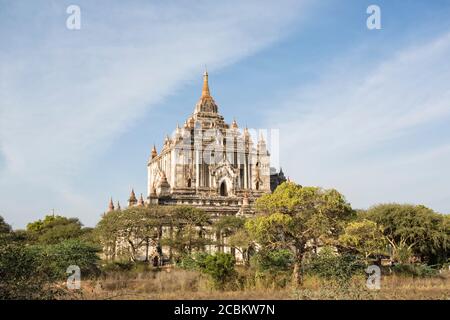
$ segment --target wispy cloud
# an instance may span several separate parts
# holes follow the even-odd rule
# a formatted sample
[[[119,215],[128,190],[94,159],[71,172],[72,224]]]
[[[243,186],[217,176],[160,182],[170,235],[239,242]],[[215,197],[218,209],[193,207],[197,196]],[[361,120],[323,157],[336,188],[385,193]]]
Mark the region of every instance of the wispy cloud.
[[[448,196],[448,184],[450,173],[449,131],[443,131],[440,137],[431,141],[420,138],[444,120],[450,120],[450,65],[447,60],[450,55],[450,34],[446,33],[431,41],[415,44],[394,54],[389,58],[374,64],[358,65],[352,64],[347,57],[329,67],[329,73],[318,82],[291,94],[277,111],[281,118],[275,115],[271,125],[281,128],[281,161],[287,168],[288,173],[300,183],[336,187],[346,194],[356,207],[366,207],[379,202],[392,201],[423,203],[445,212],[450,212],[450,200]],[[289,115],[287,122],[283,115]]]
[[[305,1],[229,1],[225,3],[198,1],[188,4],[150,3],[146,1],[107,1],[103,2],[79,1],[82,17],[81,31],[70,31],[65,28],[66,7],[61,1],[19,2],[2,3],[1,24],[2,51],[0,55],[0,150],[1,157],[0,200],[4,203],[5,216],[20,226],[24,222],[40,216],[45,205],[41,198],[47,198],[47,207],[50,198],[59,196],[68,212],[87,212],[92,216],[99,206],[79,198],[69,183],[91,159],[106,150],[112,141],[152,107],[159,103],[178,86],[201,72],[205,64],[218,68],[228,65],[263,48],[281,38],[289,24],[298,17]],[[18,208],[17,202],[22,199],[24,190],[32,192],[29,199],[34,203]],[[17,216],[24,208],[28,211],[26,216]]]

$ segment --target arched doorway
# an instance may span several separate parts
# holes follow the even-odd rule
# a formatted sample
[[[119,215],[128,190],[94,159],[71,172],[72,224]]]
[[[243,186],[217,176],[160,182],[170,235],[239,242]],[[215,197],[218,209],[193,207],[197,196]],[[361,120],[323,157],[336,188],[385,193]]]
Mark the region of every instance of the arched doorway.
[[[220,186],[220,196],[228,196],[227,188],[226,183],[227,182],[223,181]]]

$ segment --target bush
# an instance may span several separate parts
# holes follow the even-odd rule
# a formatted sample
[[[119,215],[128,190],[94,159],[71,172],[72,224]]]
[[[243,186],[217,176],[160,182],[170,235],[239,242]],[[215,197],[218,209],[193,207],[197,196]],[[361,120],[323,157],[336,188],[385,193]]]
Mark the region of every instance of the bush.
[[[341,285],[347,285],[352,277],[357,274],[364,274],[364,264],[359,259],[359,258],[353,255],[345,254],[340,255],[336,253],[330,248],[323,248],[319,253],[311,258],[304,266],[305,274],[316,275],[324,279],[337,281],[336,282]]]
[[[64,280],[68,276],[66,272],[67,268],[72,265],[77,265],[80,269],[82,278],[94,276],[98,275],[101,272],[98,266],[99,258],[97,254],[99,252],[99,248],[83,242],[79,240],[67,240],[58,244],[50,245],[40,245],[30,246],[30,249],[38,255],[42,266],[45,267],[47,273],[52,275],[55,279]]]
[[[205,252],[199,252],[189,255],[184,255],[177,264],[177,266],[183,269],[188,270],[197,270],[201,271],[201,270],[205,269],[205,261],[209,254]]]
[[[290,283],[292,274],[293,256],[291,251],[286,249],[279,249],[281,250],[263,251],[257,252],[251,259],[251,267],[255,269],[255,280],[261,283],[265,287],[272,287],[283,288]]]
[[[409,276],[416,277],[432,277],[437,275],[439,271],[427,265],[423,264],[398,264],[394,266],[393,265],[392,270],[394,274]]]
[[[259,271],[266,272],[272,272],[287,271],[291,269],[293,261],[293,256],[291,251],[286,249],[279,249],[281,250],[265,251],[261,251],[256,254],[251,258],[251,262]]]
[[[55,279],[54,275],[47,272],[46,266],[42,264],[42,257],[36,250],[32,250],[22,245],[14,244],[0,245],[0,299],[53,299],[64,292],[53,288],[52,284]]]
[[[232,255],[224,253],[217,253],[214,255],[207,255],[204,261],[204,265],[200,266],[200,270],[204,273],[209,275],[212,279],[214,285],[216,289],[223,290],[227,283],[231,282],[236,276],[236,272],[234,268],[235,264],[235,259]]]
[[[104,273],[115,272],[119,272],[130,271],[132,270],[134,266],[134,262],[127,260],[123,260],[125,261],[112,261],[107,263],[101,267],[101,271]]]

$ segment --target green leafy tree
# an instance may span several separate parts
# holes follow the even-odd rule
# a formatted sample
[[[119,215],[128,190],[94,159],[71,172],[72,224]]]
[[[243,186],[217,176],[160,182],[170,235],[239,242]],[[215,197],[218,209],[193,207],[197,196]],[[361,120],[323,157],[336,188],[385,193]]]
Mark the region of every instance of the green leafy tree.
[[[41,268],[45,270],[47,274],[52,275],[55,279],[62,280],[67,278],[66,270],[69,266],[74,265],[78,266],[80,269],[82,277],[87,277],[94,276],[99,274],[99,266],[98,268],[99,258],[98,254],[101,248],[77,239],[68,239],[57,244],[47,245],[37,245],[29,246],[29,250],[35,253],[36,256],[39,257],[39,261]]]
[[[53,299],[63,294],[63,291],[54,287],[53,284],[55,280],[54,274],[49,273],[46,265],[42,263],[42,257],[40,253],[27,247],[24,244],[11,243],[7,244],[0,244],[0,299],[31,299],[35,300],[40,299]]]
[[[294,257],[294,282],[298,284],[302,282],[302,276],[301,265],[306,252],[311,251],[317,252],[318,245],[331,245],[336,244],[346,222],[354,216],[354,212],[343,196],[334,189],[326,190],[315,187],[303,187],[292,182],[284,182],[271,194],[264,195],[256,201],[256,206],[259,216],[246,222],[246,227],[251,235],[265,250],[282,249],[291,249]]]
[[[243,228],[238,230],[234,233],[228,238],[228,245],[241,253],[245,264],[247,267],[250,263],[250,259],[256,250],[255,249],[256,245],[252,237],[247,229]]]
[[[392,250],[392,258],[397,261],[404,263],[410,261],[413,256],[417,257],[432,264],[441,263],[445,262],[448,257],[449,249],[450,230],[447,218],[422,205],[380,204],[369,209],[364,215],[368,219],[373,221],[383,227],[383,233]]]
[[[47,215],[43,220],[39,220],[28,224],[27,227],[28,238],[32,243],[43,244],[55,244],[64,240],[80,238],[88,229],[84,230],[81,223],[78,218],[68,218],[56,215]]]
[[[336,252],[334,248],[329,247],[325,247],[320,250],[318,254],[312,256],[305,264],[305,272],[309,274],[313,274],[327,280],[331,280],[338,284],[342,289],[348,286],[351,279],[355,274],[363,274],[364,266],[363,262],[356,256],[348,253],[340,254]]]
[[[94,236],[98,242],[102,245],[103,251],[104,256],[106,260],[115,260],[117,257],[117,246],[119,237],[120,227],[121,211],[115,210],[104,214],[101,219],[96,226],[94,232]]]
[[[151,205],[153,206],[132,207],[125,210],[117,210],[106,213],[96,227],[95,233],[103,247],[103,251],[107,259],[114,259],[118,256],[121,257],[125,256],[133,261],[137,261],[140,250],[145,247],[145,261],[149,261],[149,249],[152,244],[159,248],[161,247],[162,233],[162,228],[164,224],[168,222],[168,214],[166,208]],[[118,250],[118,242],[125,242],[127,245],[125,252]]]
[[[170,246],[172,250],[174,250],[177,256],[177,261],[186,255],[190,255],[194,249],[199,251],[203,250],[205,246],[212,243],[208,237],[207,226],[210,226],[212,222],[209,215],[204,211],[200,209],[188,206],[179,206],[171,208],[169,223],[170,232],[164,239],[163,243]]]
[[[248,240],[248,235],[244,228],[246,219],[242,217],[232,216],[223,216],[215,221],[213,225],[213,229],[215,230],[217,240],[216,243],[220,252],[225,245],[224,239],[228,240],[227,241],[226,245],[231,247],[232,253],[233,255],[235,251],[239,251],[244,258],[244,262],[248,260],[246,256],[248,252],[248,248],[250,244]]]
[[[225,288],[226,284],[233,280],[236,275],[236,272],[234,268],[235,264],[235,259],[232,255],[225,253],[221,253],[219,252],[214,255],[208,255],[204,260],[204,264],[201,270],[212,278],[214,285],[217,289],[222,290]]]
[[[379,255],[386,254],[386,248],[387,242],[385,237],[384,237],[382,228],[372,221],[365,219],[351,222],[345,227],[344,233],[339,238],[340,243],[345,247],[360,254],[366,263],[368,264]]]
[[[0,234],[8,234],[12,232],[12,229],[10,225],[6,223],[3,217],[1,215],[0,218]]]
[[[255,256],[254,260],[258,269],[263,272],[274,273],[281,272],[279,271],[285,272],[290,270],[293,263],[293,256],[291,251],[287,249],[277,249],[279,250],[266,251],[260,250]]]

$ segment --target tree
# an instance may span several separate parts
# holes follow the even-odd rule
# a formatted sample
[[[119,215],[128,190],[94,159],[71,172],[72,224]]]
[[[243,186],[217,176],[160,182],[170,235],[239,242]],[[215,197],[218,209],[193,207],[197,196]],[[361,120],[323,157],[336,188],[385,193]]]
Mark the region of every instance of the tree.
[[[99,271],[98,264],[99,260],[98,253],[101,249],[96,246],[89,244],[77,239],[68,239],[57,244],[47,245],[37,245],[29,246],[29,250],[35,253],[38,258],[42,268],[47,274],[52,275],[54,279],[60,280],[68,278],[67,277],[66,271],[69,266],[74,265],[78,266],[81,272],[81,276],[85,278],[91,276],[98,275]]]
[[[236,272],[234,268],[235,264],[235,259],[232,255],[224,253],[219,252],[214,255],[208,255],[204,260],[204,265],[201,270],[206,274],[210,275],[216,288],[220,290],[223,290],[228,282],[233,279],[236,274]]]
[[[7,244],[0,244],[0,299],[53,299],[62,294],[61,290],[55,289],[52,285],[55,279],[53,274],[48,273],[39,253],[29,248],[22,244],[12,243]]]
[[[95,233],[103,246],[103,251],[108,259],[114,259],[118,253],[119,257],[123,252],[119,252],[117,244],[120,242],[128,243],[126,255],[133,261],[137,260],[140,249],[145,248],[145,261],[149,261],[149,248],[153,243],[157,248],[161,248],[162,232],[162,227],[168,220],[168,213],[167,209],[161,206],[150,205],[152,206],[132,207],[125,210],[117,210],[106,213],[96,227]]]
[[[169,223],[170,233],[164,238],[164,243],[168,245],[178,254],[177,259],[179,259],[184,255],[191,254],[194,249],[199,250],[203,250],[205,246],[212,242],[207,237],[207,231],[206,226],[211,225],[210,216],[204,211],[195,207],[185,206],[172,207],[170,212]]]
[[[117,248],[118,234],[120,230],[120,223],[121,211],[117,210],[115,211],[111,211],[104,214],[101,219],[97,224],[94,230],[94,234],[99,243],[101,243],[106,260],[115,260],[117,253]]]
[[[0,218],[0,234],[8,234],[12,232],[12,229],[10,225],[5,222],[3,217],[1,215]]]
[[[383,233],[392,248],[392,258],[397,261],[403,262],[407,262],[414,256],[433,264],[445,262],[448,256],[450,230],[447,218],[422,205],[396,204],[380,204],[369,209],[364,215],[368,219],[373,221],[383,227]]]
[[[55,244],[64,240],[80,238],[88,229],[84,230],[81,223],[78,218],[68,218],[60,216],[48,215],[42,220],[40,220],[27,224],[27,232],[29,239],[32,243],[43,244]]]
[[[248,244],[239,240],[243,240],[243,236],[242,232],[244,228],[245,222],[245,218],[241,217],[233,216],[223,216],[215,221],[213,225],[213,229],[215,230],[217,238],[217,245],[220,250],[225,244],[223,239],[228,239],[227,244],[231,247],[232,251],[237,250],[243,255],[245,254],[244,250],[245,251]],[[234,236],[239,233],[238,237]],[[241,244],[244,247],[240,247]]]
[[[294,282],[298,284],[302,283],[302,275],[301,266],[305,253],[309,251],[317,252],[318,246],[327,244],[331,245],[336,244],[337,240],[343,229],[345,222],[354,216],[354,212],[343,196],[337,191],[333,189],[327,190],[315,187],[303,187],[292,182],[284,182],[271,194],[264,195],[256,201],[257,217],[246,222],[246,227],[249,232],[262,247],[268,250],[277,249],[291,249],[294,257]]]
[[[318,254],[311,257],[305,267],[305,273],[313,274],[329,281],[331,280],[337,283],[341,289],[347,288],[353,275],[358,274],[363,274],[364,264],[360,261],[358,256],[346,253],[340,254],[336,252],[335,248],[329,247],[323,247]]]
[[[160,222],[156,219],[154,219],[153,214],[158,212],[145,207],[132,207],[119,213],[119,233],[129,245],[130,251],[130,256],[132,261],[136,261],[138,257],[137,256],[138,250],[142,247],[146,247],[146,252],[145,261],[148,261],[149,248],[150,244],[150,239],[154,238],[158,238]]]
[[[339,238],[340,243],[345,247],[359,253],[367,264],[369,263],[370,259],[382,254],[386,254],[386,248],[387,242],[383,234],[382,228],[372,221],[365,219],[351,222],[345,227],[344,233]]]
[[[255,251],[255,244],[253,239],[249,233],[247,229],[243,228],[238,230],[228,238],[228,245],[241,253],[245,264],[247,266],[249,265],[251,256]]]

